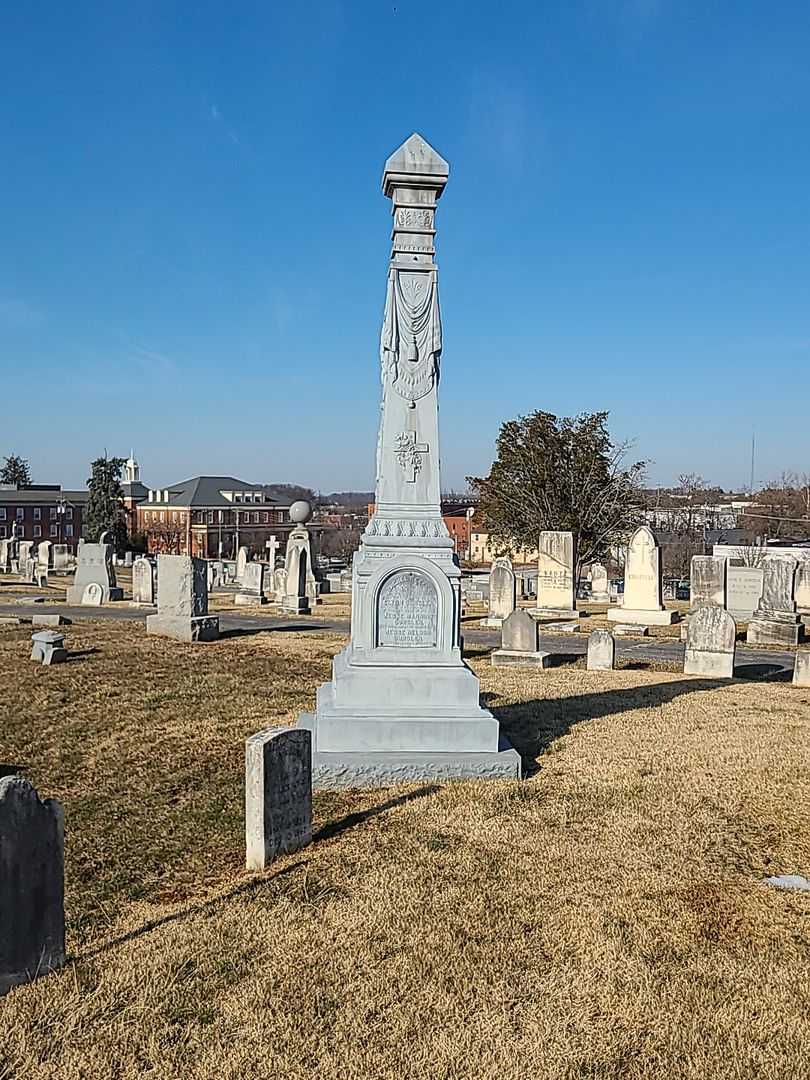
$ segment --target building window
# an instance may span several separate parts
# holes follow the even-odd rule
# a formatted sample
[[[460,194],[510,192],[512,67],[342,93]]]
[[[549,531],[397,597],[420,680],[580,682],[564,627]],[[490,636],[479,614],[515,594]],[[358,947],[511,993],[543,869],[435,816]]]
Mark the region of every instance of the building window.
[[[172,512],[172,522],[177,523],[179,519],[178,517],[178,513],[176,512]]]
[[[221,509],[218,512],[218,521],[221,525],[224,521],[224,513]]]
[[[55,523],[50,523],[50,537],[58,537],[58,525]]]
[[[164,512],[160,511],[159,515],[159,519],[162,524],[164,521]]]
[[[5,508],[0,508],[0,521],[6,521],[7,516]]]
[[[55,506],[51,506],[53,507],[50,507],[50,511],[49,515],[51,519],[55,519],[57,516],[57,509]]]
[[[36,539],[41,538],[42,534],[42,529],[41,525],[33,525],[33,537]]]
[[[254,525],[255,524],[259,524],[260,519],[260,515],[258,511],[254,511],[253,518]]]
[[[4,525],[0,525],[0,538],[6,538],[7,533],[6,532],[6,526]]]
[[[209,510],[207,514],[207,524],[214,524],[214,510]]]
[[[72,538],[74,534],[73,528],[73,524],[66,524],[64,528],[65,538]]]
[[[66,516],[67,520],[72,521],[73,519],[73,508],[71,507],[67,507],[66,512]]]
[[[33,517],[35,521],[41,520],[41,508],[37,507],[33,507]]]
[[[16,510],[16,518],[19,522],[24,520],[24,508],[18,507]]]
[[[263,516],[263,523],[268,525],[269,521],[269,514],[268,512],[264,512],[262,516]]]

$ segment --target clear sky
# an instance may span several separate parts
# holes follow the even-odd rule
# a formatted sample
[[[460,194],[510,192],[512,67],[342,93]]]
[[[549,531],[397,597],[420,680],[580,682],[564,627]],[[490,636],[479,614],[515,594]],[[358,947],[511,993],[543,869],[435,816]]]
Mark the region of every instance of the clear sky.
[[[157,486],[205,472],[333,489],[372,488],[379,392],[378,341],[389,247],[389,204],[378,188],[383,161],[415,129],[452,164],[437,220],[445,346],[441,390],[443,486],[488,469],[501,421],[539,408],[563,415],[608,408],[615,436],[636,439],[635,456],[652,458],[651,480],[665,485],[687,470],[729,487],[748,482],[751,428],[757,431],[757,480],[810,462],[810,4],[799,2],[652,0],[465,0],[310,0],[306,3],[82,3],[6,4],[0,41],[1,238],[0,243],[0,455],[14,450],[31,459],[36,481],[82,484],[97,454],[138,452],[145,483]]]

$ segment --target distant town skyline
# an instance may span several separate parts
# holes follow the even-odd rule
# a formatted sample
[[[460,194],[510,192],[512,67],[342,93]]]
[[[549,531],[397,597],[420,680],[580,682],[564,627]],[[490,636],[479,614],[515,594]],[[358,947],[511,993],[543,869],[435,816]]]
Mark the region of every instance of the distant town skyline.
[[[378,188],[383,160],[411,131],[419,130],[451,163],[437,218],[444,329],[441,404],[443,487],[457,489],[489,469],[500,423],[539,408],[560,415],[607,409],[614,438],[635,440],[634,457],[651,458],[650,483],[671,486],[680,472],[698,472],[727,489],[748,486],[751,431],[757,430],[756,484],[807,467],[810,209],[810,8],[790,1],[775,11],[750,2],[707,9],[665,0],[537,5],[505,0],[494,19],[490,4],[449,0],[430,12],[408,0],[392,5],[316,0],[304,10],[277,5],[189,12],[173,5],[119,10],[97,2],[40,13],[21,6],[8,10],[0,50],[6,101],[15,103],[0,122],[8,167],[2,179],[6,226],[0,257],[0,354],[4,408],[0,452],[25,455],[37,480],[83,487],[93,457],[137,451],[146,483],[159,485],[206,473],[340,490],[373,488],[379,393],[378,344],[387,269],[390,207]]]

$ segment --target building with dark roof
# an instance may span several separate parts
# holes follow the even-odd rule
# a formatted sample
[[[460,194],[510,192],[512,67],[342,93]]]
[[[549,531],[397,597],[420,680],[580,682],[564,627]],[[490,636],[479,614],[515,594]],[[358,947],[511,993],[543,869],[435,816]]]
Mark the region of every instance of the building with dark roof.
[[[21,540],[39,541],[47,538],[56,544],[65,544],[74,552],[79,540],[83,535],[83,520],[89,496],[86,490],[63,490],[60,485],[31,485],[19,486],[13,485],[0,485],[0,539],[12,537],[12,527],[16,524],[16,535]]]
[[[286,545],[287,535],[293,526],[289,518],[289,497],[271,486],[246,482],[230,476],[198,476],[162,488],[146,489],[146,497],[136,503],[137,532],[145,535],[149,552],[183,553],[203,558],[234,558],[240,546],[248,546],[252,553],[265,553],[270,538],[275,536],[281,551]]]

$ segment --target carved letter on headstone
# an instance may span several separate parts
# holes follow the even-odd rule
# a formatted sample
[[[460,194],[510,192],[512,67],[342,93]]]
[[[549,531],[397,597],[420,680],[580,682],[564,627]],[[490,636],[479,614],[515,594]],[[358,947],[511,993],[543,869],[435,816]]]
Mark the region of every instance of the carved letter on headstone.
[[[377,645],[382,646],[413,647],[434,647],[437,643],[438,615],[438,594],[435,586],[424,573],[412,570],[400,570],[386,579],[379,590],[377,605],[378,624]]]

